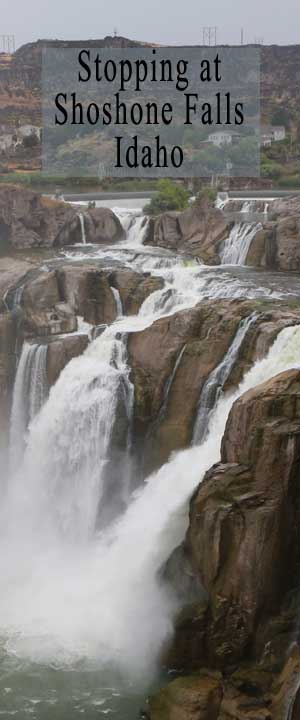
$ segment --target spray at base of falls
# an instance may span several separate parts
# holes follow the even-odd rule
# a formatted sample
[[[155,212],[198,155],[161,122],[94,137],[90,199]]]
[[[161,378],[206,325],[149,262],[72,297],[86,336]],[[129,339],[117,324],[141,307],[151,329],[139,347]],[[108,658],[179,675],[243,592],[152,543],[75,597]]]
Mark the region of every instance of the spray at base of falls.
[[[176,605],[158,579],[160,568],[183,537],[187,520],[187,502],[206,472],[220,458],[220,444],[228,415],[233,403],[242,393],[282,371],[300,366],[300,326],[293,326],[281,331],[265,359],[258,361],[246,375],[235,394],[220,398],[210,421],[208,438],[202,445],[178,453],[156,473],[152,475],[136,494],[120,519],[104,532],[88,541],[74,543],[52,531],[49,522],[58,503],[62,518],[67,510],[73,523],[84,522],[79,513],[86,514],[85,502],[73,513],[74,500],[78,491],[64,474],[64,461],[61,470],[62,492],[54,497],[47,487],[51,476],[43,474],[44,465],[32,460],[41,460],[49,428],[47,417],[54,412],[53,425],[74,412],[73,432],[76,428],[81,370],[80,363],[84,364],[83,378],[89,367],[88,355],[78,359],[72,371],[72,393],[65,378],[64,401],[60,398],[62,387],[57,384],[43,410],[31,427],[28,451],[31,471],[35,466],[39,473],[33,486],[26,472],[22,476],[25,487],[23,494],[10,497],[2,510],[0,529],[3,541],[3,550],[0,560],[0,613],[1,633],[7,637],[6,648],[8,652],[39,662],[73,666],[78,660],[84,658],[118,668],[125,678],[147,680],[154,669],[161,645],[172,630],[172,616]],[[24,494],[29,495],[38,520],[38,534],[26,520],[28,506]],[[54,432],[55,441],[60,440],[58,462],[69,449],[70,436]],[[90,378],[94,377],[95,367],[99,368],[97,344],[92,353]],[[40,505],[39,497],[30,493],[42,485],[48,502]]]
[[[262,227],[261,223],[239,223],[234,225],[220,252],[221,264],[236,265],[244,265],[246,261],[247,257],[252,241],[256,234]]]
[[[10,426],[10,464],[12,469],[16,469],[20,463],[23,456],[26,431],[30,423],[43,406],[48,394],[47,367],[47,360],[48,346],[45,344],[30,344],[25,342],[23,346],[17,369],[14,387]]]

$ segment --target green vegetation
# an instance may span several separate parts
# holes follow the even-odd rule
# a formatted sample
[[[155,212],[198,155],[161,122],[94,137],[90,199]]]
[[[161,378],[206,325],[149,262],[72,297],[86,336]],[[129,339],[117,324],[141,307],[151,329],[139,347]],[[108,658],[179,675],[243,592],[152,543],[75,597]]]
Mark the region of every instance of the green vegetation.
[[[203,187],[197,194],[195,200],[195,205],[200,206],[204,203],[208,203],[209,204],[214,205],[217,197],[218,191],[216,188],[208,187]]]
[[[144,207],[144,212],[149,215],[156,215],[169,210],[175,210],[179,211],[188,208],[188,201],[190,196],[190,192],[180,185],[168,179],[164,179],[157,182],[157,195],[153,198],[149,204]]]

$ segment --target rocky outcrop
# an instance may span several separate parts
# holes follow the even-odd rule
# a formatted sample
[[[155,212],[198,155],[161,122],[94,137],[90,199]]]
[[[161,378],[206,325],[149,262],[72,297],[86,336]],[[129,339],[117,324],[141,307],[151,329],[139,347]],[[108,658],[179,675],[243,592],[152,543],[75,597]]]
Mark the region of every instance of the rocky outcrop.
[[[21,187],[10,185],[0,185],[0,239],[2,247],[7,248],[12,247],[18,249],[37,247],[48,247],[69,245],[82,242],[82,231],[80,218],[78,214],[80,210],[64,202],[44,196]],[[110,209],[100,208],[84,211],[86,219],[86,242],[103,243],[114,243],[124,238],[124,232],[119,220]]]
[[[287,271],[299,271],[300,267],[300,215],[289,215],[286,217],[281,217],[276,221],[265,223],[262,229],[257,233],[252,242],[247,258],[247,265],[259,266],[274,270]]]
[[[163,287],[164,282],[161,278],[151,276],[148,272],[140,273],[131,270],[123,269],[119,269],[110,273],[109,278],[111,285],[119,290],[124,315],[134,315],[138,313],[141,306],[148,296]]]
[[[270,345],[282,327],[299,322],[299,311],[271,302],[236,300],[205,301],[191,309],[178,312],[172,316],[158,320],[150,327],[129,337],[128,346],[129,361],[132,369],[132,377],[135,387],[134,430],[141,446],[145,473],[154,470],[167,460],[173,451],[188,447],[191,441],[198,402],[203,385],[214,368],[221,362],[233,339],[242,319],[257,311],[257,319],[251,326],[241,347],[238,360],[229,376],[225,389],[236,386],[254,360],[265,355]]]
[[[166,212],[156,218],[150,219],[144,244],[163,247],[200,258],[204,262],[211,265],[220,264],[219,247],[229,234],[232,224],[221,211],[213,207],[210,203],[205,201],[195,205],[183,212]]]
[[[195,575],[206,591],[205,601],[201,595],[202,615],[196,602],[185,617],[186,643],[184,647],[182,632],[183,622],[181,617],[180,641],[175,637],[172,659],[175,663],[174,648],[181,648],[181,655],[177,656],[177,668],[186,667],[198,672],[191,678],[179,678],[150,702],[151,720],[169,720],[177,718],[204,720],[212,717],[221,720],[255,718],[262,720],[288,720],[294,717],[299,703],[300,657],[298,648],[291,649],[298,637],[298,619],[300,607],[299,576],[300,546],[300,370],[290,370],[249,391],[237,400],[229,415],[222,444],[221,461],[207,473],[191,502],[190,523],[185,543],[185,552]],[[214,697],[219,697],[219,705],[204,703],[213,676]],[[202,637],[197,645],[196,637]]]
[[[47,362],[47,376],[49,387],[55,384],[61,372],[71,359],[82,354],[88,345],[89,340],[87,335],[83,334],[75,334],[64,337],[61,337],[57,339],[53,339],[48,345]]]
[[[12,257],[1,257],[0,264],[0,312],[7,310],[7,296],[10,290],[13,292],[17,286],[21,285],[23,278],[35,268],[37,264],[36,261],[27,259],[16,259]]]
[[[61,298],[70,306],[75,314],[83,317],[85,321],[95,325],[112,323],[116,319],[117,313],[117,309],[115,300],[106,272],[94,266],[85,264],[81,265],[76,264],[74,265],[66,265],[59,268],[56,274],[57,281]]]

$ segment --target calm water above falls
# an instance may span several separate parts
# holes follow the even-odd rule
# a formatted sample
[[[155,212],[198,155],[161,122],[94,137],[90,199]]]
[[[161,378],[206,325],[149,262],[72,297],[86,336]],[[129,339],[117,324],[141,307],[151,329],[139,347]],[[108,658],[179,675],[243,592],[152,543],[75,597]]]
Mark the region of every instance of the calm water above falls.
[[[31,402],[26,452],[19,434],[13,432],[20,426],[18,411],[12,417],[12,452],[22,452],[18,467],[10,479],[9,491],[1,508],[0,535],[2,550],[0,558],[0,717],[20,720],[27,716],[37,720],[67,720],[82,717],[92,720],[110,715],[118,720],[134,720],[157,676],[157,660],[162,642],[170,636],[176,602],[157,578],[160,568],[183,537],[188,499],[204,473],[219,457],[221,439],[230,407],[241,393],[286,368],[300,366],[300,327],[288,328],[281,332],[266,358],[257,363],[246,375],[236,393],[224,398],[217,396],[209,420],[208,433],[201,444],[178,454],[147,481],[139,491],[131,496],[130,427],[133,393],[127,362],[126,343],[127,334],[148,326],[157,318],[211,297],[269,297],[300,296],[299,279],[240,268],[205,268],[189,258],[183,259],[164,252],[147,250],[142,245],[144,227],[141,215],[123,212],[122,221],[127,224],[127,242],[116,248],[80,248],[67,252],[70,259],[108,259],[111,264],[120,262],[164,277],[165,287],[146,299],[137,317],[123,317],[117,295],[118,320],[88,347],[84,354],[67,365],[47,400],[39,394],[39,384],[45,356],[43,351],[23,349],[15,389],[15,404],[22,400],[26,373],[38,382],[30,389],[37,401]],[[124,425],[124,451],[116,496],[107,497],[103,491],[103,479],[110,456],[112,432],[116,419],[121,413]],[[97,525],[96,519],[98,506],[112,518],[109,525]]]

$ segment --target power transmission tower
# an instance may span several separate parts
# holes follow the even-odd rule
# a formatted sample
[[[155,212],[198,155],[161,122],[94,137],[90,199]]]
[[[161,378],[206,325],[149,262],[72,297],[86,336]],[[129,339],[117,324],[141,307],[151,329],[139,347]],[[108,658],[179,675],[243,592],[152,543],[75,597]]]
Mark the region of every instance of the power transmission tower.
[[[10,54],[14,53],[15,51],[15,36],[11,34],[2,34],[4,35],[0,35],[0,50],[5,53]]]
[[[215,46],[217,43],[217,26],[205,26],[202,28],[203,42],[203,46]]]

